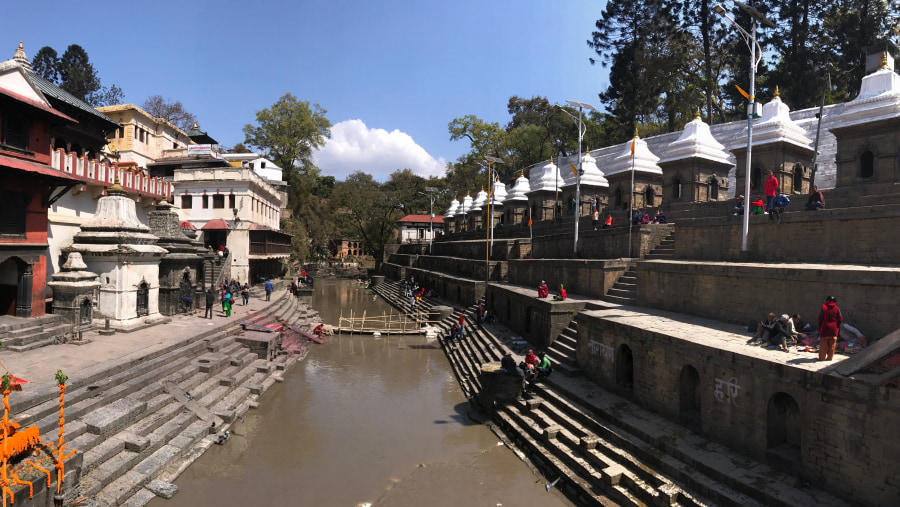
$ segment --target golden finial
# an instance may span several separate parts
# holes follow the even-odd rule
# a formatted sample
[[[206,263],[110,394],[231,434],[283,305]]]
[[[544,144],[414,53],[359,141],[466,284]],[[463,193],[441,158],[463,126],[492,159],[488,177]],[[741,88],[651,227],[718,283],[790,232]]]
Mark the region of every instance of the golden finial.
[[[120,184],[117,166],[114,170],[114,183],[110,188],[109,186],[108,192],[120,192],[124,193],[124,188]]]
[[[635,127],[634,136],[634,138],[638,138],[639,136],[637,127]]]
[[[780,98],[780,93],[778,85],[776,85],[776,88],[774,94],[774,98]]]
[[[889,69],[887,55],[887,51],[883,51],[881,57],[881,64],[880,69]]]
[[[521,171],[520,176],[523,177],[524,177],[524,168],[522,168]]]
[[[700,109],[698,105],[694,117],[694,119],[700,119],[701,117]]]
[[[20,41],[18,47],[19,50],[23,50],[24,49],[23,45],[23,41]]]
[[[199,128],[197,123],[196,120],[193,123],[192,129],[193,127],[193,129],[197,129]]]

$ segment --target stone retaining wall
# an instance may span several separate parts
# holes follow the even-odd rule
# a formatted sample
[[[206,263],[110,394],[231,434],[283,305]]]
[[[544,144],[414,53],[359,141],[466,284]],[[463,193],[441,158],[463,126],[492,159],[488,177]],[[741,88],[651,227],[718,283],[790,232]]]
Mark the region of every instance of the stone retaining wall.
[[[763,319],[768,312],[795,314],[799,312],[806,322],[815,323],[825,297],[832,295],[836,297],[846,323],[858,328],[872,342],[899,328],[895,301],[900,300],[900,268],[800,264],[788,265],[747,264],[650,260],[637,262],[638,304],[647,307],[712,318],[720,321],[740,323]]]
[[[578,249],[578,258],[595,259],[610,259],[625,258],[630,256],[642,258],[659,245],[662,240],[674,231],[674,224],[649,224],[633,226],[630,236],[628,226],[615,226],[608,229],[599,229],[595,232],[589,227],[581,228]],[[533,257],[539,259],[566,259],[575,257],[573,253],[573,231],[568,232],[534,237],[532,241]]]
[[[625,260],[558,260],[531,259],[510,261],[508,280],[511,284],[537,287],[543,279],[547,282],[553,294],[561,282],[569,293],[587,297],[600,298],[605,295],[623,273],[628,270],[629,262]]]
[[[578,315],[578,363],[586,377],[600,386],[629,398],[650,410],[693,427],[694,431],[725,444],[775,468],[786,469],[813,484],[865,505],[897,505],[900,500],[900,473],[897,468],[898,443],[895,430],[900,424],[900,399],[893,388],[876,386],[829,374],[830,369],[814,371],[729,351],[715,345],[716,331],[711,329],[708,342],[684,339],[669,333],[659,317],[653,316],[653,330],[648,319],[631,325],[604,318],[604,313],[612,315],[616,310],[605,312],[584,312]],[[799,361],[815,360],[810,353]]]
[[[486,298],[488,309],[495,311],[501,322],[524,338],[537,349],[549,347],[574,318],[585,306],[585,301],[581,300],[553,301],[552,298],[538,299],[536,291],[506,284],[491,283],[488,287]]]
[[[678,238],[675,245],[675,257],[696,260],[813,263],[900,264],[900,252],[888,246],[897,242],[896,231],[900,230],[900,205],[881,205],[862,208],[824,209],[815,212],[795,211],[784,214],[782,225],[771,225],[767,215],[751,215],[748,239],[748,254],[742,254],[742,216],[729,216],[678,221]],[[793,210],[801,209],[805,201],[798,198],[790,205]]]

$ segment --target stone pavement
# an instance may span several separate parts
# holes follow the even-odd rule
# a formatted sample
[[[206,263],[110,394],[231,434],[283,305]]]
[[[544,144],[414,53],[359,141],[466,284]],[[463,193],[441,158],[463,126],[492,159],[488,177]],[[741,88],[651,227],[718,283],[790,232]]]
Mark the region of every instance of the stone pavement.
[[[273,304],[285,294],[286,290],[280,289],[272,293],[271,302],[265,301],[264,293],[258,297],[251,296],[247,306],[243,306],[240,302],[232,307],[232,317],[226,318],[218,301],[213,308],[213,319],[204,319],[202,309],[192,315],[179,314],[171,317],[171,322],[153,326],[128,333],[118,332],[109,336],[102,336],[96,331],[84,333],[83,337],[88,343],[82,345],[66,344],[53,345],[22,352],[12,352],[0,350],[0,371],[8,372],[29,382],[21,393],[11,397],[12,415],[15,416],[17,406],[28,406],[30,398],[57,391],[55,376],[56,370],[62,370],[70,379],[68,383],[69,387],[79,387],[85,382],[102,382],[102,372],[120,370],[144,358],[175,347],[180,344],[203,335],[207,335],[238,323],[244,318]]]
[[[644,307],[631,307],[599,302],[595,306],[605,305],[608,309],[584,310],[584,314],[595,317],[601,317],[605,320],[660,333],[669,336],[760,360],[793,366],[810,371],[828,373],[836,365],[850,356],[835,353],[833,361],[818,361],[818,352],[799,351],[797,347],[791,347],[788,353],[776,350],[772,347],[751,346],[747,343],[754,337],[744,326],[698,317]]]

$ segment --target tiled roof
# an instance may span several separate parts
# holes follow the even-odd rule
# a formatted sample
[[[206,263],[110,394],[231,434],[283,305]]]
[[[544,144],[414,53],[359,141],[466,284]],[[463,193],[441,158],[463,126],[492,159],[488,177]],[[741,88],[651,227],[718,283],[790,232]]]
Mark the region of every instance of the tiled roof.
[[[231,228],[224,219],[219,218],[217,219],[213,219],[206,223],[201,229],[204,230],[230,230]]]
[[[28,75],[38,89],[51,100],[58,100],[70,105],[103,121],[109,123],[116,128],[120,127],[118,123],[96,109],[92,106],[70,94],[37,74],[29,72]]]
[[[405,216],[397,221],[399,223],[427,223],[431,222],[430,215],[416,215],[413,214]],[[438,224],[443,224],[444,220],[444,217],[440,215],[436,215],[433,219],[433,223]]]

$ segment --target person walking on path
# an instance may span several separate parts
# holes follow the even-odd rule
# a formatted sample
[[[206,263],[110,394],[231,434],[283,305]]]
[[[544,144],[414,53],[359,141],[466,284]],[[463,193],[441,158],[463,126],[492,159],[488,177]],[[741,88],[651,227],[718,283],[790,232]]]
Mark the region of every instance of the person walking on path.
[[[832,361],[836,346],[837,338],[843,320],[841,312],[839,308],[836,304],[836,298],[833,296],[828,296],[823,304],[818,319],[818,329],[820,338],[819,349],[819,361]]]
[[[768,173],[768,177],[765,182],[764,187],[764,193],[766,197],[766,206],[765,211],[770,213],[772,202],[777,194],[779,184],[778,180],[774,175],[773,171],[769,170]]]
[[[248,284],[245,283],[241,289],[241,294],[244,307],[248,304],[249,300],[249,288]]]
[[[212,287],[209,287],[206,293],[206,307],[205,314],[204,318],[212,319],[213,307],[215,300],[215,294]]]
[[[264,285],[266,296],[266,301],[270,301],[271,294],[273,290],[273,285],[271,281],[272,280],[266,280],[265,284]]]
[[[233,302],[231,293],[227,293],[225,300],[223,302],[223,308],[226,317],[230,317],[231,315],[232,304]]]

